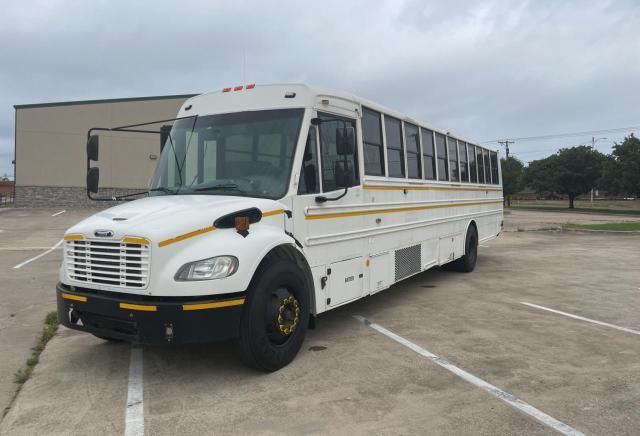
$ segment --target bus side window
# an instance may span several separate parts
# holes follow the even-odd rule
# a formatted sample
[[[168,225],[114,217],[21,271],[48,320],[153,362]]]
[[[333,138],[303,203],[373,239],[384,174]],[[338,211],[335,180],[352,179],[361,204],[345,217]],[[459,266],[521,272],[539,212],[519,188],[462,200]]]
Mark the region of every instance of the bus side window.
[[[310,194],[319,192],[318,160],[317,153],[316,128],[311,126],[307,137],[298,187],[298,194]]]
[[[322,169],[322,192],[329,192],[344,188],[336,185],[335,169],[337,161],[343,161],[345,157],[337,154],[336,145],[336,134],[338,128],[349,127],[356,128],[355,120],[328,114],[318,113],[322,121],[319,128],[320,138],[320,149]],[[359,169],[357,157],[357,146],[354,155],[347,157],[347,161],[351,163],[353,186],[359,185]]]

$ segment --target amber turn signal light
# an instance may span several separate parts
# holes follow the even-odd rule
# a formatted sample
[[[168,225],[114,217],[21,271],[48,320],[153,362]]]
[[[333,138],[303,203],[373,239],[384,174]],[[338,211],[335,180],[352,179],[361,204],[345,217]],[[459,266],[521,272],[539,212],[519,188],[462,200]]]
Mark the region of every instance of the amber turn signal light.
[[[234,226],[237,231],[241,232],[248,231],[248,230],[250,226],[250,221],[249,217],[245,216],[236,216],[234,220]]]

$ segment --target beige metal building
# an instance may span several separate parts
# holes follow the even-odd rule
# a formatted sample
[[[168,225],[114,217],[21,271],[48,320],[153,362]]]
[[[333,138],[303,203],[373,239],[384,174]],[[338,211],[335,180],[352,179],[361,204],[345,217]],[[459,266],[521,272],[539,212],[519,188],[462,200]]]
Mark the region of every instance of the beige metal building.
[[[15,179],[16,185],[15,202],[16,206],[30,206],[34,207],[55,206],[71,207],[98,205],[87,198],[85,189],[86,171],[86,150],[87,130],[93,127],[112,127],[174,118],[183,102],[192,95],[164,96],[19,105],[15,105]],[[152,134],[139,134],[112,132],[100,132],[100,159],[96,165],[100,167],[100,186],[129,190],[146,189],[160,152],[160,136]],[[160,124],[148,127],[158,131]]]

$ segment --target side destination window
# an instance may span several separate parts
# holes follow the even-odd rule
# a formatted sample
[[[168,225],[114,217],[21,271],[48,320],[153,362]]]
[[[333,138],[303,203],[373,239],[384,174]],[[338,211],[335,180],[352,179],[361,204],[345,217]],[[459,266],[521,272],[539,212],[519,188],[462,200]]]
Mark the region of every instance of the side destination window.
[[[476,146],[477,165],[478,171],[478,181],[480,184],[484,184],[486,179],[485,180],[484,165],[484,161],[483,157],[482,148],[478,146]]]
[[[448,181],[448,164],[445,137],[444,135],[437,133],[435,135],[436,142],[436,146],[438,165],[438,179],[441,181]]]
[[[485,183],[490,185],[491,181],[490,162],[489,157],[489,153],[488,151],[483,149],[484,172],[485,174]]]
[[[477,163],[475,151],[475,147],[471,144],[467,144],[468,155],[470,171],[470,183],[477,183],[478,179],[477,178]]]
[[[400,120],[389,116],[385,115],[384,119],[385,123],[385,135],[387,152],[388,166],[388,176],[392,177],[405,178],[405,173],[404,163],[403,142]]]
[[[311,125],[307,138],[300,175],[298,187],[298,194],[310,194],[319,192],[319,181],[317,148],[316,131],[316,127]]]
[[[491,165],[492,179],[492,184],[499,184],[499,176],[498,165],[497,152],[490,152]]]
[[[344,188],[337,186],[336,179],[336,162],[340,166],[346,157],[337,154],[336,145],[337,128],[349,127],[356,128],[355,120],[330,114],[318,113],[322,121],[319,128],[320,136],[320,146],[322,173],[322,188],[323,192],[330,192]],[[357,147],[356,145],[354,155],[347,156],[348,166],[352,174],[353,186],[359,185],[359,175],[357,155]]]
[[[459,141],[458,145],[460,165],[460,177],[462,182],[469,183],[469,175],[467,157],[467,145],[465,142]]]
[[[384,154],[382,137],[381,120],[380,113],[364,108],[363,109],[362,126],[363,132],[365,175],[384,176]]]
[[[450,171],[450,181],[454,181],[456,182],[460,181],[459,174],[458,162],[457,151],[457,142],[455,138],[447,137],[449,155]]]
[[[421,175],[420,148],[420,141],[418,127],[408,123],[404,123],[405,131],[405,139],[407,154],[407,169],[408,177],[418,179],[422,178]]]
[[[433,132],[426,129],[422,129],[421,132],[423,150],[422,148],[423,156],[424,178],[428,180],[435,180],[436,172],[436,167],[433,136]]]

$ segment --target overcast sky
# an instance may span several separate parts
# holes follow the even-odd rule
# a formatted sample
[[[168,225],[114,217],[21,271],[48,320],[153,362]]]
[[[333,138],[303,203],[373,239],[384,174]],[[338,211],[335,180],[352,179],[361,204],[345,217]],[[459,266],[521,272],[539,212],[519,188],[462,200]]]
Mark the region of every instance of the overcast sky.
[[[479,141],[634,126],[640,126],[640,1],[543,1],[374,1],[263,1],[57,0],[3,0],[0,16],[0,174],[13,172],[14,105],[57,101],[205,92],[236,84],[302,82],[345,90],[388,106],[423,121]],[[513,154],[526,161],[543,157],[560,148],[590,141],[591,134],[543,141],[518,141],[510,147]],[[599,135],[609,138],[598,142],[598,149],[608,152],[613,140],[621,140],[630,130]]]

